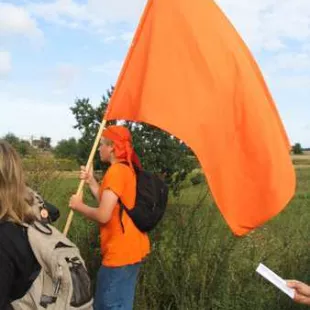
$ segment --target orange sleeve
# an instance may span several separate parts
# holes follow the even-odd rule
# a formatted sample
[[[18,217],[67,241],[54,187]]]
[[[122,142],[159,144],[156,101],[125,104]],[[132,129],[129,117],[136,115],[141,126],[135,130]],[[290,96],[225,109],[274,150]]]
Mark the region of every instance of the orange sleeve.
[[[120,197],[124,191],[125,185],[126,175],[124,170],[122,166],[120,165],[112,165],[108,170],[105,175],[103,181],[103,183],[101,189],[101,195],[103,191],[103,190],[108,189],[112,190],[118,197]]]

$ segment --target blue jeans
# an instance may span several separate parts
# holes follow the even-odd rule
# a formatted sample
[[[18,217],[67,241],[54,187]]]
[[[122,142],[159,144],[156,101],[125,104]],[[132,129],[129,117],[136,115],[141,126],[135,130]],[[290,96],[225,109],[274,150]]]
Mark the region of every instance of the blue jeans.
[[[111,267],[101,266],[98,272],[97,277],[97,281],[95,297],[94,304],[94,310],[132,310],[133,308],[134,299],[137,276],[139,272],[140,267],[141,263],[119,267]]]

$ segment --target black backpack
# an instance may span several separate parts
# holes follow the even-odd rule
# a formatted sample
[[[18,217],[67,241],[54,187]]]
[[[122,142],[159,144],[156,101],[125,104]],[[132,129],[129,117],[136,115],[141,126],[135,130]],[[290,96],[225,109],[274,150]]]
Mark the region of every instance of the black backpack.
[[[154,174],[144,170],[139,169],[138,167],[134,166],[135,171],[137,180],[135,205],[132,209],[128,209],[119,199],[120,207],[120,219],[122,228],[124,233],[124,227],[122,221],[122,214],[124,209],[136,226],[141,232],[149,232],[154,229],[159,222],[162,218],[166,209],[168,197],[168,187],[163,180]],[[122,164],[129,165],[125,162],[122,162]]]

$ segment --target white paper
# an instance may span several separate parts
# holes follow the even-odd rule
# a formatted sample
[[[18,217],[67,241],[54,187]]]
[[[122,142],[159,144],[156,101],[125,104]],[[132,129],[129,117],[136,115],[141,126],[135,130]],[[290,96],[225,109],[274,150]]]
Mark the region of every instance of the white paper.
[[[293,299],[294,297],[295,292],[294,289],[289,288],[286,284],[286,281],[284,280],[268,268],[264,265],[260,263],[256,270],[257,274],[258,273],[269,281],[277,287],[283,292]]]

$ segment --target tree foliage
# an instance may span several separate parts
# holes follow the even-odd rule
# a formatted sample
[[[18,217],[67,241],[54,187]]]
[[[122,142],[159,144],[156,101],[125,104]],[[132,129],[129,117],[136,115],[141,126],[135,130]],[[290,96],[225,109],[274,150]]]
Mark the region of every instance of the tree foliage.
[[[19,154],[23,157],[31,155],[35,152],[34,148],[31,146],[30,142],[19,138],[12,133],[8,133],[1,139],[5,140],[12,145]]]
[[[78,154],[79,146],[78,141],[74,138],[70,138],[68,139],[59,141],[57,145],[54,149],[54,153],[56,158],[67,159],[76,159],[78,158]]]
[[[298,155],[299,155],[303,154],[303,150],[301,145],[300,143],[296,143],[293,147],[292,150],[293,154]]]

